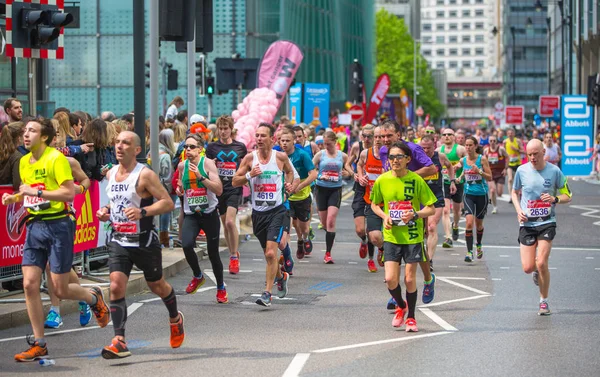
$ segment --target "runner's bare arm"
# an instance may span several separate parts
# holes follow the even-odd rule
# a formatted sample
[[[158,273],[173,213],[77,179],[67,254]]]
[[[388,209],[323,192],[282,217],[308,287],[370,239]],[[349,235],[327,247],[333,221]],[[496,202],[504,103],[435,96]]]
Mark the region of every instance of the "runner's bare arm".
[[[75,185],[75,190],[76,194],[83,193],[89,189],[91,182],[89,178],[83,171],[78,161],[71,157],[67,157],[71,168],[74,179],[78,182],[78,185]],[[81,188],[79,187],[83,187],[83,191]]]
[[[358,142],[354,142],[352,146],[350,152],[348,156],[348,162],[351,166],[359,157],[359,144]]]
[[[203,183],[209,190],[213,192],[218,196],[222,195],[223,190],[223,186],[218,173],[215,162],[210,159],[205,159],[205,165],[206,171],[208,175],[208,179],[204,180]]]
[[[303,189],[308,186],[310,186],[313,181],[317,178],[317,171],[313,169],[314,170],[309,171],[308,174],[307,178],[300,182],[298,186],[295,191],[297,192]]]
[[[481,162],[483,168],[482,170],[482,174],[481,174],[485,180],[490,181],[492,180],[492,174],[487,157],[483,156],[482,155]]]
[[[314,157],[314,155],[315,155],[320,151],[318,146],[315,142],[311,142],[311,149]]]
[[[251,166],[253,158],[253,155],[250,153],[245,156],[242,161],[235,175],[232,180],[232,187],[241,187],[245,185],[248,181],[245,174],[250,172],[252,168]]]
[[[451,184],[453,184],[455,179],[455,171],[454,167],[449,160],[445,154],[440,153],[438,154],[440,162],[442,166],[446,166],[446,168],[448,171],[448,175],[450,179]]]
[[[43,190],[42,193],[41,198],[51,201],[64,202],[72,202],[74,198],[75,194],[74,187],[74,180],[67,180],[62,183],[57,190],[47,191],[49,190]],[[19,193],[23,195],[36,196],[38,195],[38,189],[26,184],[22,184],[19,189]]]
[[[465,157],[467,154],[465,146],[459,145],[457,147],[457,153],[460,158]]]
[[[320,159],[322,151],[320,151],[314,155],[313,159],[313,163],[316,169],[318,170],[319,162],[320,164]]]
[[[158,175],[148,168],[142,170],[138,183],[138,188],[137,186],[138,193],[148,192],[155,200],[153,204],[144,208],[146,211],[146,216],[154,216],[164,214],[174,210],[174,203],[169,194],[161,183]],[[134,211],[137,219],[141,218],[141,209],[136,208]],[[139,212],[139,217],[138,216],[137,212]]]
[[[291,164],[289,157],[283,152],[277,152],[277,159],[279,163],[282,163],[282,169],[281,169],[284,173],[285,183],[288,183],[296,186],[297,188],[297,184],[294,183],[295,179],[294,174],[294,170]],[[298,182],[299,184],[299,180],[298,178]]]
[[[366,162],[368,150],[363,150],[360,155],[357,164],[357,173],[355,179],[356,180],[358,181],[360,185],[364,187],[368,184],[368,179],[365,174],[364,167],[364,166]]]
[[[351,177],[355,174],[349,162],[350,161],[349,156],[342,152],[343,163],[342,174],[343,177]]]

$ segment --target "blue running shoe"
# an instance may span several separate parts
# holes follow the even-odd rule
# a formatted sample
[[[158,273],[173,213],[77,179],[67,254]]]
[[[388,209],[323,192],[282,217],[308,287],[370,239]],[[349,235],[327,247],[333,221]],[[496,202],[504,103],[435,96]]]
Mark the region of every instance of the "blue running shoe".
[[[387,310],[395,310],[397,305],[397,304],[396,300],[392,297],[393,298],[390,298],[387,304]]]
[[[56,329],[60,328],[63,324],[63,322],[61,316],[53,310],[50,310],[44,323],[44,327],[47,328]]]
[[[255,301],[258,305],[266,307],[270,307],[271,305],[271,300],[272,302],[271,294],[268,292],[266,291]]]
[[[424,284],[423,292],[422,296],[422,300],[424,304],[427,304],[433,301],[434,297],[435,278],[435,274],[431,273],[431,283],[429,284]]]
[[[81,301],[79,302],[80,324],[83,327],[87,325],[90,321],[92,317],[91,307],[85,302]]]

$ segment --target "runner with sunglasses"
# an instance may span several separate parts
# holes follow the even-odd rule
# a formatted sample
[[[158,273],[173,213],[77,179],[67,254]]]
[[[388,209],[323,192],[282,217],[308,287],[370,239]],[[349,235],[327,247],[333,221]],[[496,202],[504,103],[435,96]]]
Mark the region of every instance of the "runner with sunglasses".
[[[446,169],[443,171],[444,179],[444,184],[445,204],[443,216],[443,221],[445,236],[445,240],[443,244],[444,249],[453,247],[453,241],[458,240],[459,232],[458,225],[461,215],[461,205],[463,200],[464,190],[464,180],[459,179],[451,180]],[[455,142],[455,133],[451,128],[447,128],[442,131],[442,139],[443,145],[435,151],[444,154],[455,168],[455,173],[456,177],[461,176],[462,171],[462,167],[456,167],[462,158],[466,156],[466,148]],[[453,211],[453,222],[450,221],[450,211],[451,207]],[[450,188],[454,185],[455,189]]]
[[[489,145],[484,150],[484,155],[488,160],[492,174],[492,179],[488,183],[493,209],[492,207],[492,214],[497,214],[497,197],[502,197],[508,165],[509,158],[508,154],[504,148],[498,144],[498,138],[494,135],[489,135]]]
[[[402,327],[406,315],[406,332],[418,332],[417,323],[415,319],[415,312],[417,297],[416,272],[418,263],[426,259],[423,241],[424,228],[422,219],[435,214],[434,202],[438,201],[423,179],[417,174],[408,169],[412,154],[411,150],[408,145],[402,142],[398,142],[391,145],[388,150],[387,160],[390,165],[390,171],[384,173],[375,181],[371,197],[372,201],[371,206],[372,211],[382,219],[384,224],[385,280],[389,292],[397,304],[396,312],[392,322],[392,327]],[[403,259],[405,263],[406,302],[402,296],[402,290],[399,283],[400,269],[400,264]]]

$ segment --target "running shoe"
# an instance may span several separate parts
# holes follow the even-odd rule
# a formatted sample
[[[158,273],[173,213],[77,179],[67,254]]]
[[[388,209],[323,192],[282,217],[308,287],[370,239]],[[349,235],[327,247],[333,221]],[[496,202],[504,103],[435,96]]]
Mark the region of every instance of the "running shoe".
[[[299,260],[304,258],[305,254],[304,242],[302,240],[298,240],[297,247],[296,255]]]
[[[170,323],[170,346],[173,348],[179,348],[184,341],[185,336],[184,327],[184,317],[181,311],[178,311],[180,317],[178,321],[174,323]]]
[[[402,326],[404,323],[406,312],[407,312],[406,307],[403,309],[397,306],[395,309],[395,315],[392,321],[392,326],[397,328]]]
[[[200,238],[205,238],[206,236],[205,232],[203,231],[205,230],[200,230],[199,235]]]
[[[323,225],[320,223],[318,225],[318,229],[320,230],[324,229]]]
[[[311,226],[309,229],[309,240],[313,240],[315,237],[314,231],[313,230]]]
[[[491,213],[493,214],[497,214],[497,208],[495,207],[494,206]]]
[[[29,362],[38,360],[46,358],[48,355],[48,351],[47,346],[41,347],[38,342],[33,340],[31,336],[27,336],[26,340],[30,347],[27,350],[15,355],[15,361],[22,362]]]
[[[194,294],[205,282],[206,281],[204,276],[203,275],[199,278],[194,276],[186,288],[186,293],[189,294]]]
[[[271,293],[264,291],[261,296],[255,302],[256,304],[267,307],[270,307],[271,305],[272,298],[271,297]]]
[[[391,297],[388,302],[387,305],[387,310],[393,310],[397,307],[397,303],[395,299],[392,297]]]
[[[508,203],[510,204],[514,203],[512,201],[512,196],[509,196],[509,198],[510,198]]]
[[[53,310],[50,310],[44,323],[44,328],[56,329],[60,328],[63,324],[62,316]]]
[[[533,281],[535,285],[539,287],[539,272],[537,270],[532,273],[532,275]]]
[[[373,260],[371,259],[369,259],[367,264],[368,266],[368,271],[372,273],[376,273],[378,270]]]
[[[377,261],[380,267],[384,267],[384,258],[383,249],[378,249],[377,257]]]
[[[359,251],[359,255],[361,259],[365,259],[367,255],[368,251],[368,244],[366,243],[361,242],[360,245]]]
[[[80,318],[80,324],[82,327],[87,325],[90,322],[92,315],[90,307],[86,302],[80,301],[79,304],[79,311],[80,315],[79,320]]]
[[[96,297],[97,301],[96,305],[90,306],[96,318],[98,325],[102,328],[106,327],[110,320],[110,311],[104,299],[102,290],[98,287],[92,287],[89,292]]]
[[[551,315],[550,308],[549,310],[549,305],[547,301],[543,301],[539,304],[539,308],[538,315],[540,316],[544,316]]]
[[[280,298],[285,298],[288,292],[288,285],[289,275],[287,272],[283,272],[282,277],[281,279],[277,280],[277,290],[278,288],[277,296]]]
[[[405,331],[408,332],[418,332],[417,323],[415,319],[413,318],[408,318],[406,321],[406,327]]]
[[[483,245],[479,244],[477,245],[476,246],[476,255],[477,259],[481,259],[483,257],[483,253],[482,246]]]
[[[118,338],[114,337],[111,344],[103,348],[101,354],[104,359],[117,359],[126,357],[131,356],[131,352],[129,350],[125,341]]]
[[[443,242],[442,247],[445,248],[452,248],[453,246],[453,242],[451,238],[448,238]]]
[[[472,251],[467,251],[466,255],[464,259],[465,262],[471,263],[473,260],[473,255]]]
[[[453,226],[452,231],[452,239],[453,241],[457,241],[459,237],[459,231],[458,227],[454,228]]]
[[[325,264],[334,264],[334,262],[332,258],[331,257],[330,252],[326,252],[323,260]]]
[[[217,291],[216,298],[218,303],[228,303],[228,297],[226,289],[217,289]]]
[[[304,241],[304,255],[310,255],[312,252],[313,248],[313,244],[311,240],[309,239]]]
[[[237,257],[230,257],[229,268],[229,273],[234,275],[239,273],[239,258],[240,256],[238,251],[237,253]]]
[[[431,273],[431,283],[429,284],[424,284],[423,292],[422,296],[422,300],[424,304],[427,304],[433,301],[434,297],[434,292],[436,277],[435,279],[435,274]]]

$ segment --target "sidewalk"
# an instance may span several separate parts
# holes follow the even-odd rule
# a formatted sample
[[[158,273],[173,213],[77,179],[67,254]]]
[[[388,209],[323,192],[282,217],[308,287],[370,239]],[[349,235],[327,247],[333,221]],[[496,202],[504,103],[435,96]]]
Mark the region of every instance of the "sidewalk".
[[[25,302],[3,302],[3,300],[24,300],[24,294],[21,290],[14,292],[6,292],[0,295],[0,330],[24,325],[29,323]],[[172,251],[167,248],[162,251],[163,267],[163,276],[166,278],[171,277],[188,267],[182,248],[174,248]],[[251,212],[249,208],[241,208],[237,217],[240,234],[240,242],[246,239],[246,236],[252,234],[251,218]],[[109,281],[107,272],[106,276],[84,276],[80,281],[81,285],[86,287],[99,284],[102,287],[105,298],[108,302],[109,294],[108,285]],[[147,284],[143,278],[143,274],[136,274],[132,273],[127,288],[127,295],[130,296],[148,290]],[[61,314],[69,314],[78,312],[78,301],[65,300],[61,302]],[[201,246],[196,249],[200,261],[208,257],[204,255],[205,251],[205,243],[200,243]],[[48,310],[50,305],[48,294],[42,293],[43,304],[45,314]],[[222,229],[220,241],[221,246],[225,246],[225,241]],[[222,247],[219,252],[227,252],[227,247]]]

